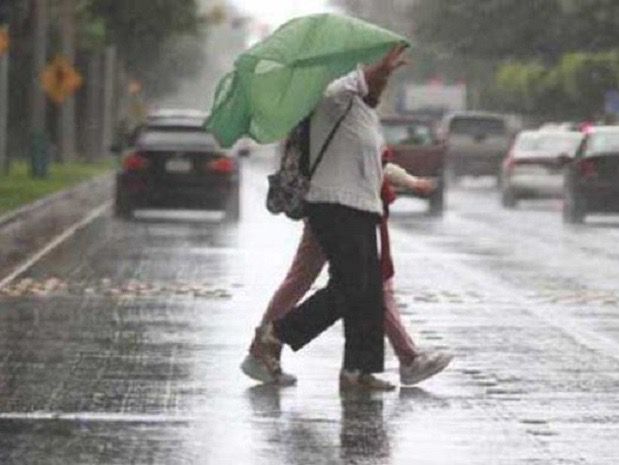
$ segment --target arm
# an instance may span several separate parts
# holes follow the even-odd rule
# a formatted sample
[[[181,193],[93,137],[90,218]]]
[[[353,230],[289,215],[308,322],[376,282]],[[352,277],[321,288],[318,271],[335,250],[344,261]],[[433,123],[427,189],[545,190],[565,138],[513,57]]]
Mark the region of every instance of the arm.
[[[387,163],[384,168],[384,175],[386,180],[395,186],[424,194],[430,194],[436,187],[436,183],[432,180],[425,178],[421,178],[411,175],[399,166],[392,163]]]

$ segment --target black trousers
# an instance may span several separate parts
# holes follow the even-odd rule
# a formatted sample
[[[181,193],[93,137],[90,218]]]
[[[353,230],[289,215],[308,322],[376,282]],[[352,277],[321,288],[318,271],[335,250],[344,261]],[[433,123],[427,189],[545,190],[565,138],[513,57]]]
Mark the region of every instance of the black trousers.
[[[275,333],[277,337],[296,351],[315,338],[339,319],[343,318],[345,335],[344,368],[348,370],[360,370],[366,373],[382,372],[384,368],[384,319],[383,292],[377,246],[377,215],[334,204],[309,204],[308,209],[308,218],[310,226],[328,260],[330,279],[327,287],[318,291],[274,324]]]

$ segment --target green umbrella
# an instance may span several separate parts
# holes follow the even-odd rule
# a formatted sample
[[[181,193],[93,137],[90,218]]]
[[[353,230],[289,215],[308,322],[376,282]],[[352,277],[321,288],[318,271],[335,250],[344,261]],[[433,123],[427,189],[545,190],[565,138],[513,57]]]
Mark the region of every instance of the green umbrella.
[[[246,134],[262,144],[282,139],[302,119],[309,114],[320,100],[327,85],[334,79],[347,73],[360,63],[370,63],[379,59],[397,44],[408,43],[405,38],[392,32],[355,18],[331,14],[317,14],[294,19],[285,24],[264,40],[240,55],[235,62],[234,70],[225,76],[217,86],[213,107],[206,125],[207,130],[215,135],[222,146],[229,147]]]

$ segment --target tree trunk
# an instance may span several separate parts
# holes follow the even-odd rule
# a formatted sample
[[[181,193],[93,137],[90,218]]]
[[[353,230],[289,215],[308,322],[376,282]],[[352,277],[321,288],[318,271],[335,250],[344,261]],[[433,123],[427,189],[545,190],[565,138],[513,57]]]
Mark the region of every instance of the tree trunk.
[[[9,55],[9,51],[7,50],[4,54],[0,55],[0,169],[2,169],[5,174],[8,174],[10,170],[10,160],[7,148],[8,114],[9,100],[8,87]],[[8,25],[4,30],[8,33]],[[1,30],[4,26],[0,23],[0,28]]]
[[[60,109],[59,128],[59,145],[58,155],[61,160],[74,160],[77,158],[76,147],[76,136],[75,95],[70,95],[63,103]],[[61,0],[60,10],[61,22],[61,52],[72,65],[75,65],[76,50],[75,41],[75,4],[74,0]]]
[[[40,81],[40,77],[46,65],[47,57],[47,53],[49,18],[48,16],[49,10],[48,0],[33,0],[35,20],[33,51],[32,96],[31,129],[32,134],[31,141],[31,151],[32,169],[31,174],[35,177],[46,177],[47,155],[46,109],[47,103],[45,94]]]
[[[91,52],[88,63],[87,84],[87,109],[85,133],[86,137],[85,150],[86,148],[86,157],[89,162],[98,158],[103,154],[102,140],[99,136],[103,118],[102,101],[102,58],[100,52]]]
[[[115,125],[114,109],[115,109],[116,68],[116,49],[112,46],[108,46],[105,51],[104,60],[103,106],[103,122],[101,134],[102,138],[103,154],[109,154],[114,135]]]

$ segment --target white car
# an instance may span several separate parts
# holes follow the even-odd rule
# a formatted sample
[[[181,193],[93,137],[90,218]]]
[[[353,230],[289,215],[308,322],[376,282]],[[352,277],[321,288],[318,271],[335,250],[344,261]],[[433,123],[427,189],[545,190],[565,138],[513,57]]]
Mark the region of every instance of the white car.
[[[501,187],[502,205],[508,208],[515,207],[518,201],[522,199],[543,198],[556,198],[561,197],[563,190],[564,167],[574,156],[583,139],[582,132],[559,130],[561,131],[523,131],[517,137],[502,165]]]

